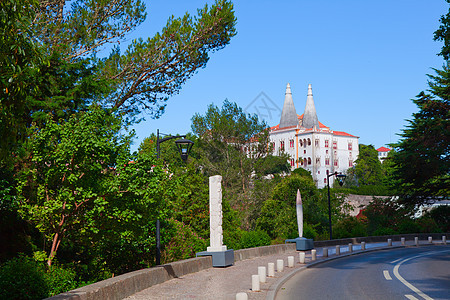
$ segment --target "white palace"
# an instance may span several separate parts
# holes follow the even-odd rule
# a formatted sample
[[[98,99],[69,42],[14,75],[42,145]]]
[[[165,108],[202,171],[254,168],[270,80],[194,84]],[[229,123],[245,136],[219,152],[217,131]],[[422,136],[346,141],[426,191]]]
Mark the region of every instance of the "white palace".
[[[359,151],[358,142],[358,137],[342,131],[335,131],[321,123],[318,119],[314,103],[311,84],[309,84],[305,109],[303,115],[298,115],[295,108],[289,83],[287,84],[284,103],[279,124],[270,128],[270,138],[275,154],[278,154],[283,151],[291,156],[290,163],[292,170],[301,167],[311,172],[317,187],[320,188],[327,186],[327,169],[330,173],[337,172],[346,173],[346,170],[352,167],[358,156]],[[334,183],[330,176],[330,186]]]

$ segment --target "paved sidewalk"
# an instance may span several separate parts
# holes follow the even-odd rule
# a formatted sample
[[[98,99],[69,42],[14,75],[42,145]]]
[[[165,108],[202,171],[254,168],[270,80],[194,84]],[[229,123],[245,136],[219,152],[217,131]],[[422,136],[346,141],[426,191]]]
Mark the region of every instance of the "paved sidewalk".
[[[268,294],[272,294],[278,282],[291,273],[312,263],[311,251],[306,251],[306,264],[299,264],[299,251],[294,251],[281,254],[266,256],[234,262],[234,265],[226,268],[212,268],[173,279],[151,287],[126,298],[127,300],[162,299],[217,299],[232,300],[236,299],[236,294],[240,292],[244,292],[248,294],[248,299],[266,299]],[[275,277],[267,277],[266,283],[260,283],[261,292],[251,292],[252,276],[258,274],[258,266],[265,266],[267,268],[269,262],[275,263]],[[329,257],[323,258],[322,253],[323,248],[316,248],[318,261],[335,257],[335,246],[328,247]],[[386,241],[385,243],[374,243],[366,244],[366,251],[377,249],[389,248]],[[283,272],[276,272],[276,263],[277,259],[284,259],[284,268]],[[340,256],[349,255],[348,249],[348,245],[341,245]],[[294,256],[294,268],[288,268],[288,256]],[[353,245],[353,253],[362,252],[360,244]],[[396,247],[401,246],[400,242],[393,242],[391,247]],[[407,241],[406,246],[413,246],[414,241]],[[421,245],[429,244],[426,241],[420,241]]]

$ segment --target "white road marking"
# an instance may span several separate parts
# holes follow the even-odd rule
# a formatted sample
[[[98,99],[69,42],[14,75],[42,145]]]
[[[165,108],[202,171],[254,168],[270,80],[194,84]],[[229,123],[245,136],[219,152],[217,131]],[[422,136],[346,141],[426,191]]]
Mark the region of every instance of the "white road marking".
[[[409,294],[406,294],[405,297],[411,300],[417,300],[419,299],[414,296]]]
[[[396,263],[402,259],[403,258],[399,258],[399,259],[392,261],[391,264],[392,264]]]
[[[448,252],[448,250],[443,250],[445,251],[433,251],[422,254],[404,259],[397,264],[394,268],[393,272],[395,276],[398,279],[406,286],[414,292],[423,298],[427,300],[432,300],[434,299],[430,297],[414,286],[404,279],[399,273],[399,268],[404,262],[417,258],[424,256],[442,252]]]
[[[392,277],[390,275],[388,270],[384,270],[383,273],[386,280],[392,280]]]

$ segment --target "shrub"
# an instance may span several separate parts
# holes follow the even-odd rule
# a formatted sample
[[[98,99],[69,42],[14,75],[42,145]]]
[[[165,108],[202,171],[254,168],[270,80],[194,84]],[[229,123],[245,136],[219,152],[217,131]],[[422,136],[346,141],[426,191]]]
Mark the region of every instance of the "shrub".
[[[263,246],[270,245],[271,241],[270,236],[265,231],[261,230],[257,230],[255,231],[243,231],[241,236],[240,247],[241,249],[246,248],[250,248]]]
[[[441,229],[445,232],[450,232],[450,205],[442,205],[435,208],[434,208],[424,215],[434,220]]]
[[[415,220],[409,219],[403,219],[398,226],[398,232],[406,234],[407,233],[418,233],[420,232],[420,228],[418,224]]]
[[[339,221],[333,228],[333,237],[337,239],[343,238],[367,236],[367,229],[365,224],[357,219],[356,217],[349,217]]]
[[[21,256],[10,260],[1,266],[0,273],[0,299],[42,299],[48,297],[48,289],[45,277],[45,270],[43,265],[36,262],[29,257]]]
[[[375,236],[393,235],[398,234],[395,230],[391,228],[382,227],[375,230],[372,235]]]
[[[195,257],[196,252],[205,251],[206,249],[206,241],[195,233],[190,226],[176,220],[171,219],[170,222],[172,229],[172,238],[165,248],[162,254],[162,259],[164,263]]]
[[[48,295],[51,296],[57,295],[64,292],[77,288],[79,286],[76,277],[76,273],[72,269],[58,265],[58,264],[54,263],[45,274],[44,277],[48,287]]]
[[[434,220],[429,217],[426,216],[418,219],[417,218],[417,222],[421,233],[439,233],[443,231],[441,229]]]

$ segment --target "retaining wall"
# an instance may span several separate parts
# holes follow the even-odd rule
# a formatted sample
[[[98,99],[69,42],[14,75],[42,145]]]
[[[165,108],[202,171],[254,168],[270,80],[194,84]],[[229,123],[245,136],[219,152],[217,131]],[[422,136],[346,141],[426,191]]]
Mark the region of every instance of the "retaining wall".
[[[47,299],[50,300],[60,300],[64,299],[77,300],[117,300],[125,298],[154,285],[162,283],[168,280],[213,267],[211,256],[204,256],[175,262],[164,265],[132,272],[101,281],[93,284],[63,293]],[[444,234],[449,238],[449,233],[429,234],[424,234],[410,234],[351,238],[326,241],[315,241],[314,246],[318,248],[336,245],[347,245],[350,243],[356,244],[365,241],[366,243],[381,242],[385,242],[389,237],[394,241],[400,241],[401,236],[408,240],[414,240],[414,237],[419,237],[420,240],[426,240],[430,236],[435,240],[440,240]],[[296,243],[288,243],[254,248],[244,249],[234,251],[234,260],[237,261],[280,253],[296,251]]]

